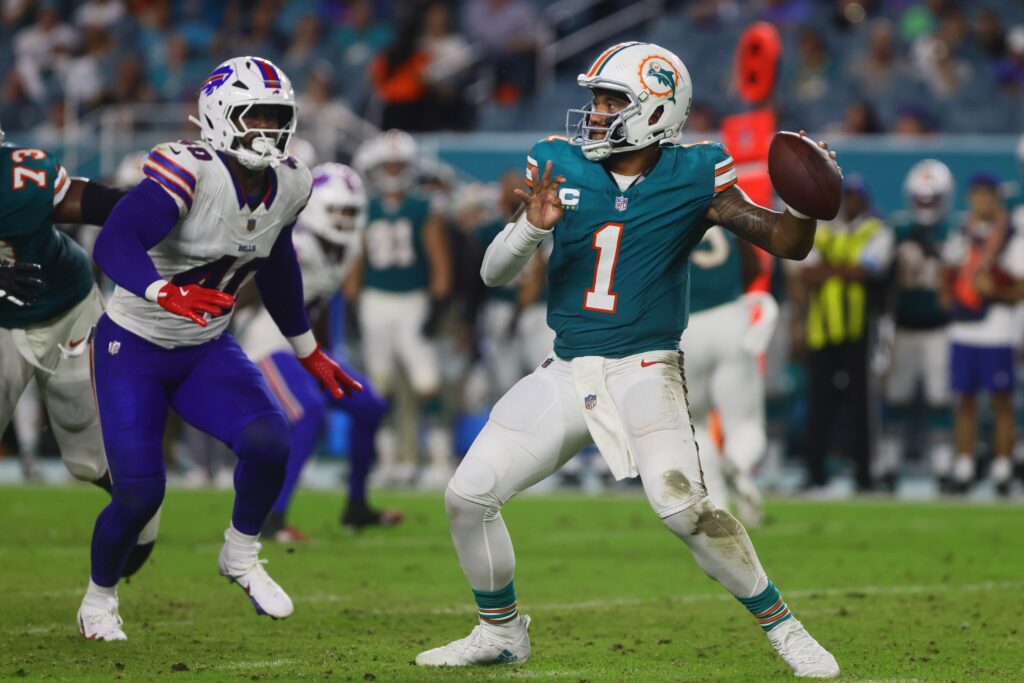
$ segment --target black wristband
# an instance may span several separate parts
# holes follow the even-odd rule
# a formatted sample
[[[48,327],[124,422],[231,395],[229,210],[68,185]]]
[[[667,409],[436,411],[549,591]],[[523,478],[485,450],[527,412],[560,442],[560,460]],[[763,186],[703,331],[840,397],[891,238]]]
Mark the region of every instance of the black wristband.
[[[81,198],[81,214],[83,223],[102,226],[115,206],[127,192],[91,181],[86,181]]]

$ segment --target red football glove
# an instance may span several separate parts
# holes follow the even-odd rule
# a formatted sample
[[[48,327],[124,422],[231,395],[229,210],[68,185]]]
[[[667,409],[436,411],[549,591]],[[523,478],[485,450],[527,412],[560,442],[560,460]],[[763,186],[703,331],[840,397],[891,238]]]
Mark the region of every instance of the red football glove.
[[[162,307],[173,314],[188,318],[202,327],[206,327],[208,323],[201,314],[205,313],[216,316],[221,314],[232,308],[235,300],[233,296],[221,291],[193,284],[181,286],[169,283],[160,289],[157,298],[157,303]]]
[[[299,359],[304,368],[317,379],[321,388],[329,390],[335,399],[339,399],[343,397],[346,391],[362,391],[364,386],[345,373],[337,363],[321,350],[319,344],[314,352],[307,356]]]

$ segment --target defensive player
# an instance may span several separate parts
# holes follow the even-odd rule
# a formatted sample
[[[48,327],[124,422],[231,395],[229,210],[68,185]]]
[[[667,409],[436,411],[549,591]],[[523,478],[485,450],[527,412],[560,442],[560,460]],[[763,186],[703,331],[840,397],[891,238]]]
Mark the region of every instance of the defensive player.
[[[526,208],[490,246],[481,269],[484,281],[494,287],[517,273],[544,237],[551,234],[555,242],[549,265],[549,323],[556,333],[554,353],[501,399],[449,484],[445,498],[454,545],[477,602],[481,622],[468,637],[417,655],[417,665],[461,665],[521,662],[530,657],[529,618],[518,613],[513,578],[515,563],[511,540],[499,510],[513,496],[556,471],[564,461],[594,440],[616,478],[640,476],[649,501],[666,526],[689,546],[700,566],[752,612],[778,652],[799,676],[837,676],[836,660],[805,631],[766,575],[742,525],[708,501],[687,407],[679,345],[687,314],[687,258],[709,224],[719,224],[773,254],[787,258],[804,258],[813,244],[815,221],[791,212],[777,213],[751,203],[738,187],[732,159],[721,144],[705,143],[683,147],[671,143],[686,119],[692,92],[688,73],[678,57],[657,45],[636,42],[613,45],[577,80],[593,97],[583,109],[569,110],[568,139],[550,138],[535,145],[528,155]]]
[[[906,213],[898,216],[894,228],[896,237],[895,262],[896,301],[892,361],[885,385],[887,406],[885,437],[882,442],[876,479],[893,488],[906,450],[915,443],[925,445],[922,453],[930,456],[933,470],[942,490],[950,489],[953,452],[950,442],[951,418],[949,379],[949,313],[942,307],[939,295],[943,271],[942,250],[950,230],[948,218],[951,208],[954,189],[953,175],[945,164],[935,159],[925,159],[913,165],[904,182],[904,193],[908,207]],[[919,416],[925,423],[911,429]],[[921,405],[922,411],[914,411],[915,404]],[[919,387],[924,401],[918,401]]]
[[[285,619],[294,610],[289,596],[268,576],[259,558],[259,532],[283,484],[288,454],[288,422],[261,375],[226,330],[237,289],[253,276],[267,308],[304,367],[337,397],[360,388],[317,345],[304,310],[300,269],[292,243],[292,226],[310,194],[311,178],[307,167],[284,152],[296,125],[294,94],[287,76],[267,60],[240,56],[222,63],[200,87],[198,112],[203,141],[164,143],[153,149],[144,167],[147,178],[121,200],[106,222],[93,250],[96,262],[117,285],[105,315],[100,318],[90,349],[99,414],[113,482],[113,502],[99,514],[93,534],[91,580],[78,614],[79,629],[89,639],[125,640],[115,589],[127,555],[144,524],[160,506],[166,487],[161,438],[170,407],[187,422],[230,446],[237,456],[234,510],[219,558],[220,573],[244,589],[259,613]]]
[[[349,166],[329,162],[313,170],[313,188],[309,202],[293,232],[293,243],[300,264],[307,312],[314,321],[326,315],[327,302],[339,291],[343,279],[361,251],[361,241],[366,222],[367,197],[360,178]],[[296,528],[286,524],[287,510],[304,466],[312,453],[325,425],[329,398],[303,368],[266,308],[262,308],[240,336],[239,341],[249,357],[257,364],[285,412],[291,425],[290,452],[284,485],[263,528],[263,535],[282,541],[304,540],[305,536]],[[352,530],[373,525],[391,526],[402,519],[398,512],[373,510],[367,503],[366,482],[375,457],[374,435],[386,410],[386,403],[353,369],[345,366],[345,371],[363,384],[364,390],[335,401],[335,405],[352,416],[349,453],[351,465],[348,478],[349,496],[340,522]]]
[[[96,411],[96,403],[89,376],[87,340],[104,307],[87,254],[71,237],[55,228],[53,223],[87,223],[101,225],[121,198],[122,192],[84,179],[69,177],[65,169],[43,150],[1,144],[0,149],[0,372],[0,434],[5,430],[28,383],[35,376],[64,464],[75,478],[93,483],[110,492],[111,483]],[[151,553],[159,525],[156,513],[129,549],[129,555],[119,576],[133,576]],[[0,127],[0,144],[5,140]]]
[[[749,244],[717,225],[709,228],[690,256],[690,317],[680,345],[686,361],[688,400],[710,499],[719,508],[728,509],[731,491],[735,496],[737,514],[744,524],[756,526],[763,520],[762,498],[752,476],[754,468],[763,456],[767,443],[765,428],[765,384],[757,358],[767,349],[778,315],[778,307],[771,295],[763,292],[744,293],[745,286],[760,272],[759,256]],[[712,415],[717,417],[720,434],[714,435]]]
[[[442,422],[440,357],[435,338],[444,304],[452,291],[452,269],[443,220],[431,210],[429,199],[412,194],[417,156],[416,142],[406,133],[394,129],[368,141],[356,154],[355,164],[371,191],[364,257],[357,265],[347,293],[351,296],[361,288],[358,313],[367,370],[376,387],[387,397],[393,393],[395,367],[402,367],[418,397],[426,423],[426,448],[430,462],[418,483],[428,488],[442,488],[450,476],[454,463],[451,431]],[[397,462],[397,437],[388,423],[380,429],[381,482],[393,484],[409,484],[415,473]]]

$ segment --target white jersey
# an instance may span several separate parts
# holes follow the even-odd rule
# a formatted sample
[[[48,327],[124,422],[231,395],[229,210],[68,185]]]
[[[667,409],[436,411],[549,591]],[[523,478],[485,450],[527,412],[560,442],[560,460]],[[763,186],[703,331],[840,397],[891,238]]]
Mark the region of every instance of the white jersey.
[[[305,302],[307,306],[319,300],[326,302],[339,290],[342,281],[361,253],[361,235],[355,233],[345,246],[335,250],[325,249],[320,239],[313,233],[303,228],[301,218],[293,233],[293,242],[301,269]],[[259,311],[245,327],[238,336],[243,349],[252,360],[258,361],[280,351],[291,351],[291,346],[273,321],[267,310],[261,306]]]
[[[267,257],[281,230],[293,222],[304,207],[311,191],[311,174],[302,162],[290,157],[276,168],[268,168],[269,186],[260,204],[254,209],[249,208],[241,185],[223,157],[204,142],[181,141],[157,145],[147,159],[143,172],[173,198],[181,216],[169,235],[147,252],[161,278],[179,284],[197,284],[234,294],[253,276],[261,261]],[[150,342],[166,348],[197,345],[215,339],[225,331],[230,321],[231,313],[207,319],[210,323],[204,328],[118,286],[107,307],[107,313],[115,323]]]

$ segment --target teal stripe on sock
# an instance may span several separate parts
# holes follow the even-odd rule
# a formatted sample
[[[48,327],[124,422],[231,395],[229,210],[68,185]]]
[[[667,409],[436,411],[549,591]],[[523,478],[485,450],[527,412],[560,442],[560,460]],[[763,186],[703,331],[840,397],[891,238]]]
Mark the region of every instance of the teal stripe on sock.
[[[759,624],[766,633],[793,617],[785,602],[781,600],[781,595],[770,579],[767,588],[760,594],[747,598],[736,598],[759,620]],[[785,616],[774,621],[779,615],[784,613]],[[761,623],[768,620],[772,623]]]
[[[484,609],[497,609],[510,607],[516,603],[516,593],[514,585],[514,580],[505,587],[496,591],[481,591],[473,590],[474,597],[479,608]]]

